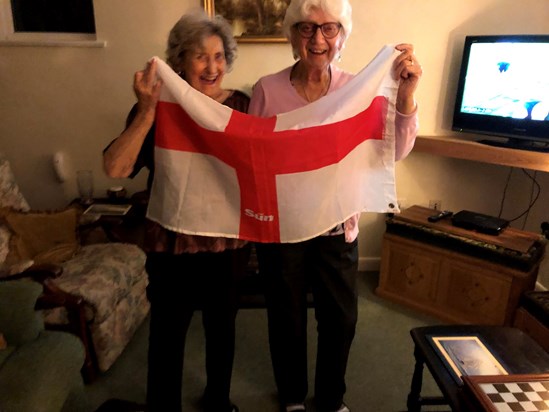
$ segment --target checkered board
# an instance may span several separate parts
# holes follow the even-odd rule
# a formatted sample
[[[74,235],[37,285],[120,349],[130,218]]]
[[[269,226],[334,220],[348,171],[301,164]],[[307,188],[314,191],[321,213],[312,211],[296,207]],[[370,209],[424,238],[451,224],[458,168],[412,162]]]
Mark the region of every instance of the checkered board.
[[[525,411],[540,412],[549,412],[549,377],[542,379],[521,379],[517,376],[514,381],[511,375],[507,375],[504,379],[498,378],[491,382],[485,377],[472,383],[470,379],[466,386],[469,385],[477,399],[484,406],[485,410],[497,412],[521,412]],[[474,381],[476,377],[470,377]]]
[[[549,412],[549,381],[540,381],[536,382],[497,383],[488,383],[479,385],[498,411],[504,412],[527,411],[540,411]]]

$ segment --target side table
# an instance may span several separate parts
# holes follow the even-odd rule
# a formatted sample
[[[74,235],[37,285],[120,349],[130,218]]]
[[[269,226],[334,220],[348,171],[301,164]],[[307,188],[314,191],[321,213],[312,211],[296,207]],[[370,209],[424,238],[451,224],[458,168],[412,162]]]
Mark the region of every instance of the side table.
[[[95,229],[99,228],[103,229],[104,233],[107,237],[107,240],[135,244],[141,247],[143,246],[145,233],[145,215],[146,209],[141,202],[126,198],[113,201],[107,198],[94,198],[92,204],[128,204],[132,206],[125,215],[110,215],[102,214],[97,219],[87,223],[81,224],[80,231],[85,243],[87,238],[93,243]],[[84,211],[89,205],[81,205],[78,198],[71,202],[71,205],[76,205]]]
[[[534,340],[517,328],[498,326],[459,325],[445,325],[415,328],[410,331],[415,346],[414,355],[416,361],[410,391],[407,402],[408,412],[419,412],[422,405],[441,405],[448,404],[454,412],[469,412],[474,410],[469,399],[464,395],[463,384],[458,384],[449,368],[435,350],[430,340],[431,336],[478,336],[505,368],[509,374],[540,374],[549,372],[549,354],[540,347]],[[424,364],[425,364],[445,397],[421,397]]]

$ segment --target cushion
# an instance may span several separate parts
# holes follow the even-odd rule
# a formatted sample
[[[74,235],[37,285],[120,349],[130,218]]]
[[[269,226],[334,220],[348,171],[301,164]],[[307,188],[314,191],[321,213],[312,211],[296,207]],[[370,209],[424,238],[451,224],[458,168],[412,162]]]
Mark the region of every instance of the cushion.
[[[1,152],[0,154],[0,207],[10,207],[19,210],[29,210],[29,205],[21,193],[17,184],[16,184],[14,176],[9,162]]]
[[[9,243],[11,236],[10,230],[4,225],[0,223],[0,263],[3,263],[5,261],[8,254],[9,248]]]
[[[4,207],[0,212],[4,222],[12,233],[8,255],[6,259],[6,265],[12,265],[25,260],[32,260],[36,263],[61,263],[71,258],[78,249],[79,245],[77,234],[77,226],[79,211],[73,207],[61,211],[45,212],[23,212]]]
[[[28,204],[22,195],[17,185],[9,163],[4,154],[0,152],[0,207],[8,207],[19,210],[29,210],[29,206]],[[9,247],[10,232],[4,225],[0,224],[0,263],[4,262],[7,256]]]

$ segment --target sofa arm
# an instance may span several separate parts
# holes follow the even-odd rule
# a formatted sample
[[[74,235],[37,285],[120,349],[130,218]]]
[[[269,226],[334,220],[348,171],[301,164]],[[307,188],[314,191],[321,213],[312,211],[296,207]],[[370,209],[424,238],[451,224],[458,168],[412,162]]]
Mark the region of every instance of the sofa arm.
[[[38,298],[42,292],[42,286],[38,283],[26,280],[19,280],[11,282],[0,282],[0,331],[4,336],[9,346],[18,346],[33,340],[37,338],[40,333],[44,328],[44,324],[40,313],[35,311],[35,305]]]
[[[86,361],[83,373],[86,381],[91,382],[95,377],[95,354],[90,344],[91,336],[85,314],[85,303],[83,298],[61,290],[52,280],[62,275],[63,269],[60,265],[43,263],[33,265],[29,268],[19,273],[0,279],[0,286],[5,284],[26,283],[36,285],[38,292],[32,301],[32,311],[39,323],[40,330],[44,329],[43,315],[35,310],[52,309],[62,307],[66,310],[69,321],[67,325],[54,325],[46,324],[47,329],[59,330],[69,332],[79,337],[84,345],[86,353]],[[9,345],[20,342],[20,339],[14,340],[10,338],[10,334],[3,331],[0,321],[0,333],[4,334]],[[0,307],[3,306],[4,301],[0,301]],[[36,338],[37,334],[28,337]],[[30,279],[36,282],[26,281]]]

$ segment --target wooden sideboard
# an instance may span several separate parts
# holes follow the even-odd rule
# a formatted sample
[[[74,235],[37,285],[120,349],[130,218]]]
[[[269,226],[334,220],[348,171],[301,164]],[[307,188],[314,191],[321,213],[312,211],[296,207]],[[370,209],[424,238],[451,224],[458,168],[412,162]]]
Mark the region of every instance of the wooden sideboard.
[[[448,218],[435,223],[428,222],[428,216],[435,214],[434,210],[416,205],[387,220],[387,230],[383,237],[380,278],[376,294],[452,323],[496,325],[511,325],[522,293],[534,289],[540,262],[543,257],[545,244],[540,235],[507,227],[499,236],[487,235],[453,226]]]

